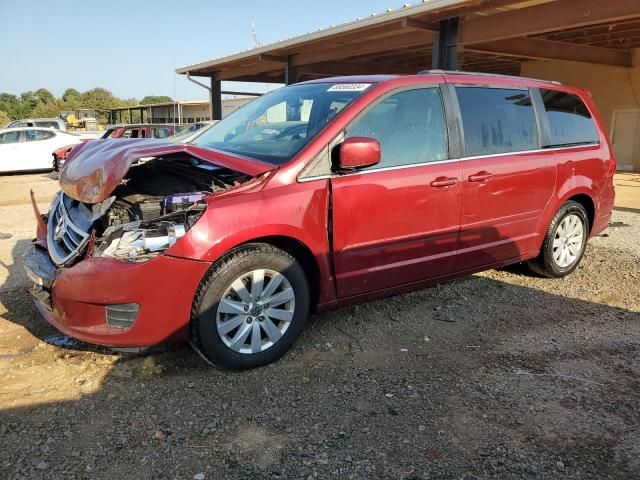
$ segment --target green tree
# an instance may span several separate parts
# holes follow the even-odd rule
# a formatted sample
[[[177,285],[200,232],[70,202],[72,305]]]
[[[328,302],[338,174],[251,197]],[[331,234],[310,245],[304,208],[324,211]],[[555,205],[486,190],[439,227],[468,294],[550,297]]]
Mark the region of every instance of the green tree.
[[[69,88],[64,91],[64,92],[62,96],[62,100],[65,102],[79,102],[81,99],[81,93],[77,90],[73,88]]]
[[[0,93],[0,110],[5,112],[9,117],[12,120],[18,119],[18,114],[20,107],[20,101],[17,96],[12,94],[6,93]]]
[[[52,93],[48,90],[44,88],[40,88],[34,92],[34,96],[36,97],[38,101],[43,103],[44,104],[50,104],[55,103],[56,99]]]
[[[61,103],[55,100],[51,103],[38,102],[32,112],[32,116],[35,118],[57,118],[63,109]]]
[[[111,92],[101,87],[98,87],[82,93],[81,100],[82,108],[87,108],[99,110],[109,109],[115,106],[118,102]]]
[[[7,112],[3,110],[0,110],[0,128],[2,128],[5,126],[12,120]]]
[[[32,116],[33,109],[35,108],[38,102],[38,99],[32,90],[21,94],[20,97],[20,105],[17,111],[18,118],[27,118]]]
[[[171,97],[167,96],[159,96],[152,95],[148,96],[145,96],[140,102],[140,104],[144,104],[142,105],[157,103],[171,102],[173,101]]]

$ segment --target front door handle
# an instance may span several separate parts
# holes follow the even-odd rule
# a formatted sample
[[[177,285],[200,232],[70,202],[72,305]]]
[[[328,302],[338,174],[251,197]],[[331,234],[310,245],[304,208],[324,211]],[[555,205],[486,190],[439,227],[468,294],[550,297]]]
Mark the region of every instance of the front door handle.
[[[468,179],[469,182],[483,182],[489,180],[493,175],[489,172],[485,171],[482,171],[475,174],[469,176]]]
[[[442,176],[438,177],[429,184],[433,187],[440,188],[455,185],[457,182],[457,178],[453,177],[449,177]]]

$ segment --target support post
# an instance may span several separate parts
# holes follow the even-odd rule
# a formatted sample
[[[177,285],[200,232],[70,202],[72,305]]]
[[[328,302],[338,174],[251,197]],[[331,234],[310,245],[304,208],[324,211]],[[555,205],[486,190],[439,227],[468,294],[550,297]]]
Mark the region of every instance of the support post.
[[[439,32],[434,36],[432,56],[432,68],[446,70],[458,70],[458,42],[459,18],[451,18],[449,19],[441,20],[439,24]]]
[[[221,81],[217,80],[212,77],[211,79],[210,100],[210,114],[211,120],[222,120],[222,102],[221,85]]]
[[[287,62],[285,68],[285,84],[288,85],[298,82],[298,73],[293,64],[293,56],[289,55],[287,58]]]

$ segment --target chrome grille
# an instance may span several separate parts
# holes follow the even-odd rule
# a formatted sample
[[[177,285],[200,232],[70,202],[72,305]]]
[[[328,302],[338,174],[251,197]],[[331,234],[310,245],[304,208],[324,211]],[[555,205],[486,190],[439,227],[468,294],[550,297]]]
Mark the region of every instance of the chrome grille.
[[[54,198],[49,213],[48,220],[47,247],[52,260],[59,266],[69,265],[83,252],[90,238],[90,232],[93,222],[92,213],[85,205],[60,192]]]

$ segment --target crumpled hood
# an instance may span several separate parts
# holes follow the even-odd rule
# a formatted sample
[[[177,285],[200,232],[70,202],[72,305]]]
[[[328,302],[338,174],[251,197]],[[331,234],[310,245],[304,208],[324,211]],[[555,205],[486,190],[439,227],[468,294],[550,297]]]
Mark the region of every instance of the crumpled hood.
[[[275,169],[273,165],[187,144],[175,143],[154,139],[104,139],[79,144],[72,150],[60,173],[59,181],[63,191],[74,199],[91,204],[104,201],[123,180],[132,164],[139,158],[163,156],[178,153],[186,153],[202,161],[228,168],[247,175],[257,176]]]

